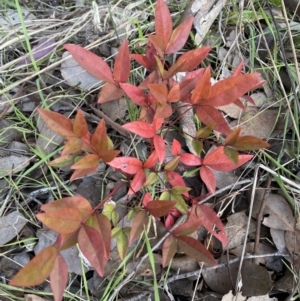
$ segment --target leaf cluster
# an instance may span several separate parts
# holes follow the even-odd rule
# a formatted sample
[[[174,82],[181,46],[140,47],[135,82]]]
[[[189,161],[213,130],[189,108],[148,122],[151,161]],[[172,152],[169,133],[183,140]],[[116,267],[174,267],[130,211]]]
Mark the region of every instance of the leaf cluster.
[[[11,280],[10,284],[18,286],[32,286],[40,283],[50,276],[50,281],[55,300],[61,300],[68,280],[68,267],[59,252],[78,243],[81,251],[101,277],[105,274],[105,263],[110,259],[110,245],[112,237],[116,239],[120,258],[124,259],[130,244],[134,243],[148,226],[149,216],[156,218],[169,231],[169,235],[162,245],[163,267],[168,265],[178,249],[199,261],[215,263],[215,259],[201,243],[190,236],[194,232],[202,225],[225,245],[227,241],[223,225],[220,219],[212,209],[204,205],[199,205],[190,194],[183,177],[178,170],[179,164],[198,168],[200,177],[210,193],[215,193],[216,181],[213,171],[231,171],[248,162],[253,156],[249,154],[240,154],[239,151],[250,151],[268,147],[267,143],[258,138],[250,136],[242,136],[239,128],[232,131],[218,107],[233,103],[244,109],[244,104],[238,99],[248,92],[261,86],[264,82],[258,73],[242,74],[242,63],[231,77],[211,85],[211,68],[198,68],[200,64],[210,51],[208,46],[189,51],[179,57],[174,64],[168,67],[166,63],[168,55],[178,52],[184,45],[189,35],[193,20],[192,16],[173,30],[172,19],[168,8],[163,0],[157,0],[155,12],[155,34],[148,35],[148,43],[144,54],[131,54],[126,39],[121,45],[112,70],[102,58],[79,46],[68,44],[64,46],[78,63],[91,74],[100,80],[106,82],[99,95],[98,102],[103,103],[117,99],[125,95],[135,104],[141,108],[139,121],[125,123],[122,127],[132,133],[140,136],[149,141],[150,151],[146,159],[142,161],[136,157],[120,156],[106,132],[105,121],[101,120],[94,132],[90,133],[83,113],[80,109],[73,120],[54,112],[39,108],[39,113],[47,125],[58,134],[66,138],[65,145],[60,157],[48,163],[55,168],[70,165],[74,171],[70,180],[74,180],[95,172],[101,161],[124,174],[129,184],[128,195],[139,195],[142,204],[128,213],[133,219],[132,226],[124,228],[118,225],[118,215],[113,204],[107,202],[108,198],[104,199],[96,208],[92,208],[89,202],[81,196],[63,198],[42,206],[37,218],[45,225],[59,234],[55,243],[42,251]],[[172,160],[166,162],[166,144],[164,133],[170,118],[175,112],[178,105],[184,105],[189,110],[193,110],[204,126],[192,137],[193,153],[183,153],[181,143],[174,138],[171,146]],[[137,86],[128,82],[131,66],[131,58],[148,70],[149,75]],[[216,148],[205,154],[203,150],[203,141],[209,137],[213,131],[221,133],[223,141],[216,143]],[[187,221],[175,229],[171,230],[177,218],[183,214],[188,216]],[[163,179],[167,184],[165,190],[158,192],[152,188]],[[180,81],[176,80],[176,75],[180,72],[186,72],[184,78]]]

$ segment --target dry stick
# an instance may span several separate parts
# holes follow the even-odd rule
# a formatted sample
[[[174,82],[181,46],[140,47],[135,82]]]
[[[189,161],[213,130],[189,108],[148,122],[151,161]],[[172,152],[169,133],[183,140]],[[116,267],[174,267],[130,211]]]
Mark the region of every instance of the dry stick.
[[[266,189],[264,192],[263,199],[262,199],[258,215],[257,216],[257,224],[255,240],[254,244],[253,253],[254,255],[257,254],[258,247],[259,243],[261,227],[261,225],[263,218],[264,210],[266,202],[266,200],[269,195],[271,190],[270,188],[272,180],[272,176],[270,175],[269,174],[266,185]],[[253,263],[259,264],[258,259],[254,258],[253,259]]]

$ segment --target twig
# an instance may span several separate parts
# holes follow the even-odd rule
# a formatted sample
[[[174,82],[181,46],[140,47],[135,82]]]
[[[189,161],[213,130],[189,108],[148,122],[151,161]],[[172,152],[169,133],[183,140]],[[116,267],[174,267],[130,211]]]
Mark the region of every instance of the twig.
[[[255,240],[254,245],[253,252],[254,256],[257,252],[260,237],[261,225],[263,217],[266,200],[270,193],[270,188],[272,180],[272,176],[270,175],[269,174],[266,185],[266,189],[264,192],[263,198],[262,198],[258,215],[257,216],[257,224]],[[254,263],[258,264],[257,259],[254,258],[253,261]]]
[[[107,124],[108,124],[123,136],[129,138],[130,136],[129,132],[123,128],[119,124],[115,122],[101,111],[95,108],[94,106],[90,105],[91,108],[94,112],[96,114],[105,120]]]

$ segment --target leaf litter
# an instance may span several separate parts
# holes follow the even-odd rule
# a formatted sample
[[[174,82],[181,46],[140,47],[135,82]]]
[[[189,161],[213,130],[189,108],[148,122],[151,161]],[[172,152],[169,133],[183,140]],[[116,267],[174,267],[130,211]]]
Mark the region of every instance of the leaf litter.
[[[270,233],[279,254],[285,254],[284,244],[291,256],[299,253],[298,243],[299,237],[299,231],[294,229],[294,215],[288,204],[284,198],[278,194],[272,194],[267,198],[264,214],[264,218],[262,222],[266,227],[271,228]],[[243,112],[239,110],[227,111],[223,111],[230,117],[239,121],[232,121],[231,126],[241,125],[243,135],[254,135],[263,138],[269,138],[276,126],[278,130],[275,134],[281,134],[284,128],[284,118],[279,125],[278,109],[274,109],[273,103],[272,108],[264,110],[258,109],[251,106],[247,106],[247,110]],[[254,299],[254,296],[259,296],[258,299],[263,300],[271,299],[267,294],[271,291],[272,285],[270,276],[265,267],[267,264],[264,255],[267,252],[260,250],[265,248],[271,253],[271,249],[260,244],[256,254],[262,256],[261,263],[264,266],[259,266],[246,260],[243,264],[242,275],[243,284],[241,290],[243,296],[252,296],[247,299]],[[246,226],[250,217],[245,212],[241,211],[234,213],[234,210],[221,217],[228,220],[224,222],[229,243],[225,249],[238,257],[242,255],[241,248],[245,240],[250,241],[255,233],[256,229],[255,220],[259,211],[259,201],[256,197],[249,231],[247,236]],[[211,290],[223,294],[227,293],[234,288],[238,264],[229,264],[232,275],[228,274],[228,267],[215,270],[211,272],[203,272],[203,277],[205,284]],[[0,234],[2,246],[15,239],[17,241],[19,233],[27,222],[22,214],[16,211],[11,211],[0,218],[0,233],[2,230],[4,235]],[[69,85],[82,88],[84,90],[90,90],[101,83],[90,75],[86,83],[82,70],[75,70],[63,64],[71,59],[62,61],[59,71]],[[62,145],[63,138],[47,128],[46,124],[38,125],[40,133],[39,137],[33,142],[47,155],[51,154],[58,146]],[[24,157],[22,162],[19,156],[3,157],[1,170],[9,170],[2,175],[6,177],[16,176],[11,171],[22,173],[27,168],[32,165],[28,157]],[[214,9],[208,8],[211,13],[204,18],[199,16],[195,19],[199,21],[195,26],[197,32],[196,39],[201,40],[212,26],[223,5],[219,2]],[[187,269],[188,264],[179,252],[174,259],[173,267],[174,269],[173,273],[176,274],[177,272],[188,273],[198,270],[199,267],[194,260],[191,268]],[[124,118],[125,108],[122,102],[122,106],[104,108],[104,104],[102,104],[103,111],[113,120]],[[82,271],[79,257],[74,248],[74,254],[69,259],[65,257],[71,272],[77,275],[82,275]],[[47,245],[45,237],[51,236],[52,231],[43,229],[36,232],[39,242],[35,250],[36,254]],[[232,173],[227,174],[227,181],[223,184],[218,184],[221,182],[217,177],[217,188],[222,188],[235,183],[239,178]],[[18,25],[20,21],[14,21],[18,15],[14,10],[3,23],[6,26]],[[147,281],[152,272],[152,268],[147,261],[145,266],[141,266],[143,271],[139,274]],[[182,124],[183,132],[191,135],[195,132],[194,123],[191,127],[186,124]],[[76,20],[81,31],[86,32],[86,19],[77,18]],[[195,1],[194,7],[198,5],[198,15],[205,5],[205,1]],[[278,230],[285,231],[280,233],[280,244],[274,237],[276,232],[272,230]],[[124,17],[123,10],[116,7],[114,12]],[[194,150],[187,138],[187,146],[193,154]],[[51,54],[51,50],[45,54],[41,55],[42,58],[47,58]],[[125,19],[113,20],[120,24],[128,18],[127,14]],[[36,297],[25,295],[28,300],[37,300]],[[216,203],[220,202],[227,203],[222,198],[217,198]],[[266,100],[262,100],[263,105],[272,105]],[[131,269],[134,261],[130,261],[127,267]],[[12,135],[11,140],[23,140]],[[72,75],[72,83],[65,78]],[[37,207],[31,204],[31,208],[37,212]],[[186,293],[188,297],[192,296],[192,290]],[[219,263],[227,262],[222,256]],[[231,72],[230,66],[223,74]],[[161,266],[158,263],[156,271],[160,271]],[[93,121],[89,119],[89,126],[93,126]],[[30,61],[23,59],[23,62],[30,64]],[[121,36],[124,31],[124,29],[118,32]],[[72,188],[76,191],[77,182]],[[10,129],[11,127],[7,124],[4,128]],[[261,284],[254,287],[253,282]],[[23,219],[26,222],[20,223],[18,221]],[[245,253],[252,253],[248,248]],[[275,273],[275,268],[268,268]],[[254,95],[249,95],[253,98],[258,102]],[[221,298],[227,301],[228,296]],[[76,40],[76,34],[71,33]],[[223,286],[225,280],[229,283]],[[84,18],[91,18],[90,14]],[[126,34],[130,28],[126,27]],[[78,74],[78,78],[74,78],[75,74]],[[46,195],[51,198],[52,193]],[[247,245],[252,247],[251,241]],[[30,20],[28,27],[32,26]],[[28,186],[31,191],[35,189]],[[69,32],[62,35],[68,36]],[[105,14],[107,14],[107,8],[105,8]],[[64,71],[68,70],[68,76]],[[280,290],[286,290],[284,286]],[[28,14],[29,12],[24,11],[24,14]],[[67,55],[63,53],[62,58]],[[42,196],[40,200],[45,201]],[[157,228],[154,235],[157,235]],[[75,96],[70,93],[70,97]],[[200,185],[199,178],[197,184]],[[282,237],[284,233],[284,243]],[[101,298],[101,293],[97,298]],[[153,242],[150,246],[154,247]],[[19,65],[22,61],[19,59]],[[9,119],[3,119],[5,122]],[[99,28],[98,32],[103,29]],[[96,38],[100,38],[99,34]],[[264,95],[260,98],[264,99]],[[120,206],[124,206],[123,202]],[[255,275],[255,279],[251,276]],[[232,298],[231,294],[228,298]]]

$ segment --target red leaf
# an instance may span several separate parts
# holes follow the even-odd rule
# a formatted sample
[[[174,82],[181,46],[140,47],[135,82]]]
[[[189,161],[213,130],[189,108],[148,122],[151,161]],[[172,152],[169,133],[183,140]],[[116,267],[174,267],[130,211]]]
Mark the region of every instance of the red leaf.
[[[93,167],[85,169],[81,169],[75,170],[70,178],[70,181],[75,181],[73,180],[78,179],[88,175],[92,174],[97,171],[98,166],[94,166],[96,167]]]
[[[116,169],[117,169],[121,170],[126,173],[131,174],[135,174],[141,170],[143,166],[142,162],[139,159],[131,157],[119,157],[115,158],[107,164]]]
[[[200,228],[201,223],[197,220],[189,218],[188,221],[187,221],[181,225],[178,226],[173,232],[174,235],[179,236],[184,236],[189,235],[193,233]]]
[[[193,219],[195,219],[199,221],[206,229],[208,231],[214,236],[221,241],[223,245],[227,245],[227,239],[224,226],[222,222],[213,209],[205,205],[196,205],[192,210],[190,216]],[[213,228],[215,225],[218,229],[218,232]]]
[[[173,32],[170,40],[168,40],[169,44],[168,42],[165,52],[166,54],[170,54],[174,53],[178,51],[183,47],[187,40],[190,33],[193,22],[194,17],[190,17],[179,25],[177,28],[175,28]]]
[[[84,69],[92,75],[99,79],[107,82],[114,83],[114,81],[110,67],[107,64],[102,58],[91,52],[90,51],[83,48],[81,46],[69,44],[65,44],[64,47],[73,57],[76,62]]]
[[[120,83],[120,86],[128,97],[129,97],[131,101],[140,106],[147,106],[146,97],[143,91],[139,88],[131,84],[127,83]]]
[[[41,206],[41,210],[47,213],[59,210],[63,208],[74,208],[78,209],[81,213],[82,217],[82,219],[86,218],[89,214],[91,214],[93,210],[91,204],[84,198],[80,196],[74,196],[70,197],[66,197],[49,203]]]
[[[203,261],[209,263],[216,264],[216,261],[211,254],[205,247],[203,244],[202,244],[197,240],[191,237],[185,236],[178,236],[177,239],[178,244],[181,250],[187,255],[197,260],[198,261]]]
[[[197,106],[196,111],[196,113],[198,117],[205,125],[209,125],[214,124],[214,130],[215,130],[226,135],[226,134],[230,133],[230,128],[227,122],[219,111],[213,107],[208,105],[200,105],[202,106]]]
[[[209,67],[207,68],[206,68],[203,75],[198,83],[195,88],[192,94],[191,98],[191,102],[194,104],[203,104],[203,101],[209,98],[211,89],[211,85],[210,81],[211,77],[210,67]]]
[[[16,274],[11,280],[9,284],[13,286],[26,287],[38,285],[44,282],[44,281],[50,274],[54,266],[56,258],[58,254],[57,247],[50,246],[42,250],[40,253],[39,253]]]
[[[106,260],[109,260],[110,258],[111,237],[111,224],[109,220],[105,215],[99,213],[94,215],[96,216],[98,222],[99,228],[99,232],[101,233],[103,242],[104,244],[104,248],[105,252],[104,256]]]
[[[166,173],[169,183],[173,186],[179,186],[186,187],[186,185],[182,177],[177,173],[173,171],[169,171]],[[188,192],[187,192],[183,194],[184,196],[189,197],[189,196]]]
[[[128,45],[128,41],[124,40],[122,44],[116,57],[116,58],[114,66],[114,77],[115,81],[120,82],[125,82],[128,80],[130,73],[130,66],[131,68],[130,61],[129,50]]]
[[[146,56],[139,54],[133,54],[129,55],[141,65],[147,69],[149,71],[153,70],[152,69],[152,68],[151,64],[149,60]]]
[[[157,104],[157,106],[155,112],[154,118],[168,118],[172,115],[173,111],[172,107],[168,104],[163,105]]]
[[[83,169],[81,170],[93,168],[96,170],[101,160],[101,159],[98,155],[92,154],[88,154],[71,166],[71,169]]]
[[[216,188],[216,180],[214,175],[210,168],[205,166],[202,166],[200,170],[200,176],[202,180],[206,186],[208,188],[209,192],[214,193]]]
[[[154,150],[144,163],[143,166],[145,168],[151,169],[152,168],[157,164],[158,160],[158,156],[156,150]]]
[[[171,151],[174,156],[180,155],[179,154],[181,150],[181,145],[179,141],[175,139],[173,139],[172,147]]]
[[[169,9],[164,1],[165,0],[158,0],[156,4],[155,15],[155,32],[157,36],[161,37],[163,42],[163,46],[162,50],[164,51],[171,38],[172,34],[172,20]]]
[[[104,255],[105,251],[104,244],[101,234],[95,229],[84,224],[79,231],[78,240],[79,247],[84,256],[86,257],[93,267],[96,270],[100,277],[104,277],[104,268],[105,260]]]
[[[164,119],[162,118],[157,118],[153,120],[153,127],[155,132],[156,132],[160,129],[164,122]]]
[[[204,59],[208,54],[211,49],[211,47],[210,46],[206,46],[194,50],[188,51],[179,57],[178,61],[180,62],[183,61],[184,63],[181,68],[180,71],[181,72],[187,72],[192,70],[196,68]]]
[[[59,254],[58,255],[55,261],[54,266],[51,272],[50,277],[50,284],[51,288],[54,298],[55,301],[61,301],[63,298],[64,291],[68,282],[68,266],[66,262],[63,257]]]
[[[151,43],[152,43],[156,50],[159,56],[162,58],[164,57],[164,42],[162,37],[157,35],[151,34],[152,35],[148,35],[148,38]],[[157,60],[155,62],[157,65]]]
[[[203,102],[203,103],[218,107],[216,106],[223,106],[233,102],[237,99],[242,96],[246,93],[263,85],[265,81],[261,79],[261,75],[258,73],[252,73],[250,74],[245,74],[231,77],[218,82],[212,86],[212,87],[209,99]]]
[[[85,136],[88,132],[88,126],[86,121],[84,117],[84,114],[82,110],[78,110],[74,120],[73,123],[73,130],[75,134],[79,137],[81,137]]]
[[[158,218],[159,217],[161,217],[169,213],[171,209],[175,206],[177,202],[176,201],[154,200],[152,202],[148,202],[146,207],[148,211],[149,211],[151,215]]]
[[[183,64],[184,66],[184,62],[177,62],[179,61],[175,62],[175,64],[171,65],[171,66],[166,72],[165,70],[161,73],[163,78],[164,79],[168,79],[172,78],[175,74],[179,72],[182,67]]]
[[[76,208],[64,208],[55,211],[51,211],[47,213],[42,213],[36,214],[37,219],[39,220],[45,225],[56,232],[63,234],[68,234],[73,232],[77,230],[81,224],[82,218],[81,212]]]
[[[58,113],[38,108],[38,112],[44,121],[48,126],[48,127],[54,131],[58,134],[66,137],[70,137],[75,136],[75,135],[73,131],[73,125],[71,121],[66,117]]]
[[[166,152],[166,147],[164,139],[160,136],[159,135],[155,135],[153,138],[153,142],[157,155],[159,159],[160,164],[162,164],[165,158]]]
[[[128,195],[134,194],[138,192],[142,187],[146,180],[146,175],[143,169],[140,169],[135,175],[133,179],[130,184],[130,189],[129,187]]]
[[[100,95],[98,99],[98,103],[103,103],[107,102],[121,98],[124,94],[124,91],[116,85],[112,83],[106,83],[101,89]]]
[[[146,207],[148,203],[152,201],[152,197],[150,193],[148,192],[147,191],[145,195],[144,195],[142,203],[143,207]]]
[[[162,251],[162,264],[163,268],[164,268],[169,265],[170,262],[176,253],[177,249],[177,242],[175,238],[171,235],[169,235],[166,239],[163,244]]]
[[[180,155],[180,161],[186,165],[191,166],[200,166],[202,164],[201,160],[202,159],[197,156],[193,154],[187,153],[185,153]]]
[[[142,121],[135,121],[133,122],[127,123],[124,125],[122,127],[131,132],[140,136],[144,138],[151,138],[155,135],[155,131],[153,127],[149,123]]]
[[[140,211],[135,217],[133,221],[130,233],[129,240],[129,244],[133,243],[136,239],[138,239],[141,234],[147,226],[148,222],[148,216],[146,211]]]
[[[224,153],[224,148],[225,147],[221,146],[208,153],[203,160],[203,165],[209,166],[213,169],[220,171],[230,171],[236,169],[250,160],[253,156],[251,155],[239,155],[237,164],[234,164]]]

